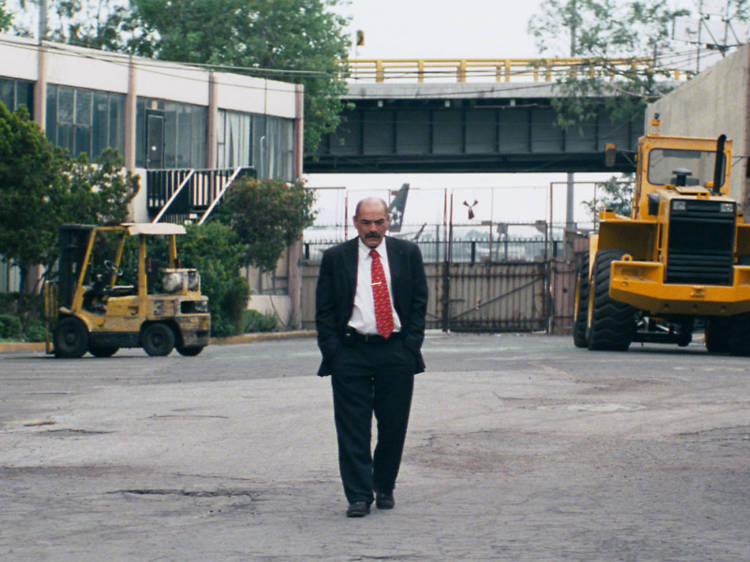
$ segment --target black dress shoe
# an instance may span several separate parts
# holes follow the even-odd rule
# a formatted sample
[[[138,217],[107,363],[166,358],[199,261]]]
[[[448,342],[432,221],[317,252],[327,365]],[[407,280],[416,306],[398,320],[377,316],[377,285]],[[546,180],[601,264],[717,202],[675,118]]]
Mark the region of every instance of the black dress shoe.
[[[394,499],[393,492],[388,492],[376,491],[376,505],[378,509],[393,509],[395,505],[395,501]]]
[[[370,513],[370,503],[366,501],[357,501],[349,504],[346,514],[347,517],[363,517]]]

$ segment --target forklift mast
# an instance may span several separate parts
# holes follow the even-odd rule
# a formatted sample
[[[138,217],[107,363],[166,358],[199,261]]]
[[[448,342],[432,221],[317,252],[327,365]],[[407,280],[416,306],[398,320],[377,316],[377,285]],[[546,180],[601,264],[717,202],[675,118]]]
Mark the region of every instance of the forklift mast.
[[[70,308],[72,304],[78,277],[82,268],[90,238],[95,226],[91,225],[63,225],[59,233],[59,305]]]

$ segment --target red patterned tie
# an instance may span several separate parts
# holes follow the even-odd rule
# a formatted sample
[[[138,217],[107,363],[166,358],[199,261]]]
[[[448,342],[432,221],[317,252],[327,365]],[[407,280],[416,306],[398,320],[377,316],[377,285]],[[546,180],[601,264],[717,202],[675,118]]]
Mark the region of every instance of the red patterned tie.
[[[378,333],[384,338],[388,338],[393,331],[394,327],[392,309],[386,280],[382,264],[379,257],[377,250],[371,248],[370,255],[372,259],[371,268],[371,282],[373,294],[376,323]]]

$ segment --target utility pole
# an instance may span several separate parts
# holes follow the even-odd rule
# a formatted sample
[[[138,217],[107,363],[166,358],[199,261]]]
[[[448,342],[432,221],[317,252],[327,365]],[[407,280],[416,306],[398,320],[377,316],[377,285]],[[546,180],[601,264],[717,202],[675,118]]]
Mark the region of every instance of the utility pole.
[[[574,190],[575,178],[573,172],[567,172],[567,178],[566,201],[566,220],[563,240],[566,258],[570,257],[572,253],[572,235],[575,230],[574,213]],[[570,18],[570,54],[571,58],[576,56],[576,44],[577,22],[577,0],[569,0]]]
[[[703,0],[700,0],[699,5],[699,14],[700,18],[698,28],[697,48],[696,53],[696,75],[700,73],[701,44],[701,35],[703,24],[703,20],[704,16],[703,11]]]

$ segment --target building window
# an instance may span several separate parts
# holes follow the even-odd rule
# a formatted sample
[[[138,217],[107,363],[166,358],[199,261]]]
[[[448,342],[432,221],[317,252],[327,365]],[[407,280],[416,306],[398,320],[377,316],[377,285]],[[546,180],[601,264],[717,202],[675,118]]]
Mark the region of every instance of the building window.
[[[258,177],[267,177],[289,181],[293,179],[294,138],[293,133],[294,123],[291,119],[262,115],[219,110],[217,122],[217,166],[221,168],[235,168],[243,166],[255,167]]]
[[[0,101],[12,112],[18,109],[19,105],[26,105],[30,115],[33,110],[33,83],[22,80],[0,77]]]
[[[121,94],[83,89],[57,85],[47,85],[46,133],[49,140],[55,144],[66,149],[74,156],[84,153],[95,159],[108,147],[116,148],[122,155],[124,142],[124,118],[125,96]]]
[[[217,167],[222,168],[234,168],[252,166],[252,143],[253,118],[252,114],[219,110],[217,118]]]
[[[269,158],[268,167],[271,177],[282,179],[289,181],[293,180],[294,140],[293,132],[294,128],[293,120],[276,117],[268,117],[267,129],[270,147],[268,158]]]
[[[136,104],[136,166],[144,168],[206,168],[207,122],[207,108],[199,106],[146,98],[138,98]]]

